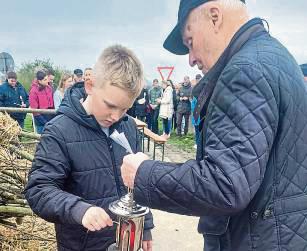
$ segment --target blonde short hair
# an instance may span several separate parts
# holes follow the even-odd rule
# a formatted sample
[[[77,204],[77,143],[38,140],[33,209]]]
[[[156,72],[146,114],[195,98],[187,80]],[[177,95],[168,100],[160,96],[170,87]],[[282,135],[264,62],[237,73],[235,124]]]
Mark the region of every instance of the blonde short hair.
[[[72,74],[65,72],[61,75],[61,78],[59,82],[58,89],[62,92],[64,92],[64,84],[67,79],[72,78],[73,78]]]
[[[167,80],[162,80],[162,84],[166,85],[167,86],[171,86],[171,82],[170,82]]]
[[[95,87],[102,87],[108,84],[118,87],[127,91],[129,96],[136,97],[138,96],[143,88],[144,84],[144,79],[142,66],[139,60],[133,52],[127,48],[120,45],[114,45],[105,49],[100,56],[94,66],[93,71],[95,82]]]

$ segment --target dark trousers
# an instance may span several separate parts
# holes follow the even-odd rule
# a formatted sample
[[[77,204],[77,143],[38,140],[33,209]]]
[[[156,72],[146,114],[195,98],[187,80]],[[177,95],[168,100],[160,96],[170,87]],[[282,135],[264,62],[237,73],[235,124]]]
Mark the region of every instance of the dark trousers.
[[[162,119],[163,125],[164,133],[168,135],[169,133],[170,135],[170,123],[171,119],[166,119],[168,118],[164,119],[165,118]]]
[[[159,108],[157,108],[151,111],[151,128],[150,128],[152,131],[153,132],[156,134],[160,133],[159,132],[158,122],[159,114]]]
[[[36,128],[36,132],[39,134],[41,134],[43,131],[45,124],[49,121],[54,117],[54,115],[44,114],[45,115],[42,114],[38,115],[34,115],[34,120]]]
[[[189,121],[190,113],[177,113],[177,134],[180,135],[181,135],[182,122],[183,116],[185,120],[184,132],[185,136],[188,132],[189,125]]]
[[[177,128],[177,114],[176,116],[177,112],[175,111],[172,118],[172,127],[175,131]]]
[[[149,112],[146,113],[146,117],[145,121],[149,129],[151,130],[151,126],[152,122],[151,123],[152,118],[151,117],[151,113]]]

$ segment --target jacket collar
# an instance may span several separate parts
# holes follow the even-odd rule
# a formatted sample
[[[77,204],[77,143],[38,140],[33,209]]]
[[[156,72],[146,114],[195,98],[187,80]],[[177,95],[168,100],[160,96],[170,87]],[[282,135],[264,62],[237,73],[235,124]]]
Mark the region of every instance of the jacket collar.
[[[9,84],[7,80],[3,83],[5,84],[9,87],[13,89],[20,88],[21,84],[17,81],[15,87],[14,87],[10,84]]]
[[[200,81],[193,89],[193,96],[198,97],[198,103],[193,115],[195,120],[200,116],[200,113],[205,113],[207,109],[209,102],[217,81],[222,72],[230,60],[244,45],[247,41],[264,33],[267,33],[260,18],[254,18],[249,21],[240,28],[236,33],[225,50],[216,63]]]
[[[101,126],[93,115],[88,115],[82,105],[80,101],[81,99],[85,100],[87,96],[84,86],[84,82],[78,82],[68,89],[65,94],[62,102],[57,112],[59,114],[64,114],[83,126],[89,127],[95,130],[101,130]],[[116,129],[120,132],[120,126],[122,121],[127,121],[129,116],[125,115],[119,120],[115,123],[109,128],[110,134]]]

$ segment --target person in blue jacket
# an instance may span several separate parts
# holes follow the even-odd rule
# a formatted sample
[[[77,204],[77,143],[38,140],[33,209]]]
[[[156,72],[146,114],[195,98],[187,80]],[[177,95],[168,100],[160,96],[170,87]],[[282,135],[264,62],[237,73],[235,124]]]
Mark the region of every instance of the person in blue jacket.
[[[9,107],[24,108],[29,107],[29,99],[27,91],[25,89],[21,83],[17,81],[17,75],[15,72],[11,71],[7,73],[7,80],[1,85],[0,86],[0,107]],[[12,112],[10,113],[9,113],[12,118],[16,120],[21,128],[25,127],[24,126],[24,122],[26,115],[26,113],[22,113]]]
[[[134,190],[134,198],[139,204],[179,214],[200,216],[198,231],[204,235],[204,251],[274,251],[289,250],[301,251],[306,250],[307,243],[307,93],[302,72],[296,61],[286,48],[266,30],[262,19],[249,17],[247,8],[243,0],[181,0],[178,13],[178,22],[164,43],[164,48],[177,55],[189,54],[189,62],[192,67],[197,66],[205,75],[192,91],[199,98],[194,117],[200,116],[201,139],[198,144],[196,159],[180,164],[149,160],[142,152],[125,156],[121,170],[124,183]]]
[[[194,134],[195,139],[195,143],[194,148],[198,149],[197,148],[197,145],[200,139],[200,133],[199,129],[200,119],[199,115],[196,119],[193,115],[193,114],[197,106],[197,97],[195,96],[192,97],[191,105],[192,121],[192,125],[194,126],[194,130],[195,136]],[[202,77],[201,74],[197,74],[195,78],[196,82],[196,85],[199,82]]]

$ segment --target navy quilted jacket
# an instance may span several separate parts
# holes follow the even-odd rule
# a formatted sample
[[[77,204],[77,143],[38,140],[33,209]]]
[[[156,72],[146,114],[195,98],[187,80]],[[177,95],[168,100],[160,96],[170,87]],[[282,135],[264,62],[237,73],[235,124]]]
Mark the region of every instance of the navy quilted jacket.
[[[249,251],[253,250],[262,251],[286,250],[293,251],[307,250],[307,96],[302,74],[296,62],[286,49],[266,32],[260,19],[252,19],[239,30],[217,63],[204,78],[198,86],[204,86],[202,90],[213,91],[206,102],[202,102],[203,95],[199,96],[202,117],[206,114],[206,119],[202,123],[202,140],[197,160],[190,160],[183,164],[164,163],[150,160],[143,162],[138,171],[135,181],[135,198],[141,204],[175,213],[190,215],[201,216],[199,231],[205,235],[205,251]]]
[[[8,82],[9,81],[6,81],[2,84],[0,84],[0,107],[15,107],[20,108],[23,102],[28,108],[29,106],[29,98],[28,94],[23,86],[20,82],[17,82],[16,86],[15,88],[11,86]],[[17,120],[24,120],[26,116],[26,113],[10,113],[11,117]]]
[[[123,157],[126,153],[125,149],[109,139],[105,134],[93,116],[87,115],[79,100],[85,97],[83,83],[78,83],[68,90],[55,118],[49,122],[46,126],[36,150],[35,157],[25,192],[26,198],[33,211],[42,218],[55,224],[58,246],[59,250],[81,250],[85,241],[86,251],[104,251],[111,243],[115,242],[115,225],[95,232],[89,232],[86,239],[86,230],[80,223],[85,212],[92,204],[103,208],[112,216],[107,206],[127,192],[120,175],[120,168]],[[138,133],[135,123],[131,117],[127,116],[110,128],[110,133],[116,128],[119,133],[124,132],[130,143],[133,151],[137,151],[139,147],[137,137]],[[152,216],[148,213],[145,223],[145,230],[153,228]]]

